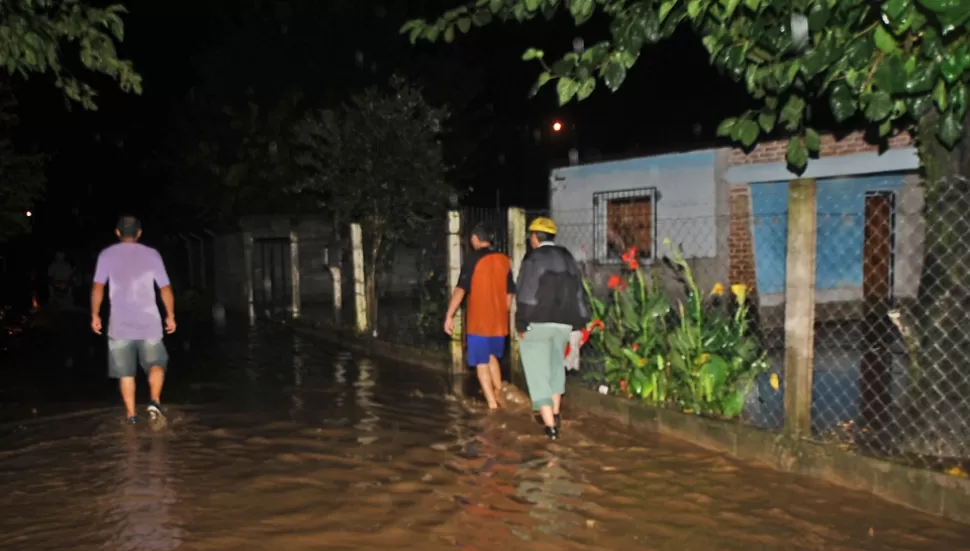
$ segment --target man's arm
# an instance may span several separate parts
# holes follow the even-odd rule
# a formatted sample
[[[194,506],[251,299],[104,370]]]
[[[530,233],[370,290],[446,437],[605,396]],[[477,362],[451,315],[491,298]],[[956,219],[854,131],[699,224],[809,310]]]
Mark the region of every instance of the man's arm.
[[[469,291],[471,283],[471,279],[475,266],[475,258],[473,257],[463,263],[455,290],[452,294],[446,314],[446,321],[452,319],[455,315],[463,300]]]
[[[174,294],[171,285],[167,285],[160,288],[160,296],[168,318],[175,318]]]
[[[159,288],[159,293],[164,307],[166,311],[165,327],[166,333],[173,333],[175,330],[175,316],[174,295],[168,274],[161,256],[156,251],[156,265],[154,271],[154,276],[156,284]]]
[[[511,309],[513,302],[515,298],[516,289],[515,282],[512,271],[511,264],[509,267],[506,285],[507,285],[508,308]]]
[[[533,251],[526,255],[522,262],[516,287],[516,330],[520,333],[524,333],[531,322],[537,302],[538,284],[542,274],[541,267],[536,260],[536,256]]]
[[[100,316],[100,312],[103,301],[105,285],[106,284],[95,281],[92,286],[91,297],[91,311],[92,317]]]

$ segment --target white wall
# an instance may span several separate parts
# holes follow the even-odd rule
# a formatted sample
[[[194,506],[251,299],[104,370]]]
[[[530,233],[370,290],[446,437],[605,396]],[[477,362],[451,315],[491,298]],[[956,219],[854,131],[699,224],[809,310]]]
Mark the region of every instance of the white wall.
[[[685,153],[678,153],[557,169],[550,175],[550,204],[552,216],[560,227],[556,242],[567,247],[581,261],[594,259],[594,249],[603,252],[606,246],[605,228],[598,228],[594,244],[594,220],[593,193],[632,190],[652,187],[657,189],[659,196],[654,212],[657,219],[656,250],[664,255],[663,239],[667,238],[681,246],[686,258],[712,258],[716,256],[717,243],[715,181],[715,158],[718,150],[712,149]]]

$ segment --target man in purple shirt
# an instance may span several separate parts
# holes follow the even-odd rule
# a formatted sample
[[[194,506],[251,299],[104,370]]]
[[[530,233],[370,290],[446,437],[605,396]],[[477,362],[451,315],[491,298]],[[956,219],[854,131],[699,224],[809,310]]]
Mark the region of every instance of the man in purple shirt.
[[[118,379],[129,423],[137,422],[135,407],[135,377],[139,364],[148,376],[151,396],[148,412],[153,419],[162,416],[160,401],[168,360],[168,354],[163,342],[162,322],[156,302],[155,285],[159,287],[161,298],[167,313],[164,329],[169,334],[175,332],[174,297],[162,258],[156,250],[138,243],[142,233],[140,221],[131,215],[120,218],[116,230],[120,242],[101,251],[97,261],[91,295],[92,330],[100,335],[103,329],[100,314],[106,284],[110,283],[110,308],[108,334],[109,356],[109,377]]]

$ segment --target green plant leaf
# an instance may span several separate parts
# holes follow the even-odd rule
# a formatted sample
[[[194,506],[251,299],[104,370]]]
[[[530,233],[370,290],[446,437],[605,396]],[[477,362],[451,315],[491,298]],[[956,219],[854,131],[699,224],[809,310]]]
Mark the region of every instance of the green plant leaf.
[[[728,419],[732,419],[740,415],[743,411],[745,403],[745,390],[735,390],[725,398],[721,406],[721,413],[724,418]]]
[[[811,128],[806,128],[804,137],[805,139],[805,145],[810,153],[818,153],[820,149],[820,136],[817,131]]]
[[[893,108],[893,101],[889,93],[880,90],[871,93],[863,94],[861,98],[865,105],[865,109],[864,114],[868,120],[876,122],[881,121],[888,117]]]
[[[529,47],[523,54],[521,59],[525,61],[536,59],[542,59],[544,55],[543,51],[535,48]]]
[[[602,70],[601,75],[605,83],[610,90],[614,92],[622,85],[625,80],[627,73],[627,68],[620,58],[615,56],[610,59]]]
[[[898,50],[898,45],[896,41],[883,25],[878,25],[875,30],[873,39],[876,47],[884,53],[890,54]]]
[[[794,138],[789,141],[786,153],[786,158],[787,162],[799,171],[803,171],[806,166],[808,161],[809,155],[808,151],[801,139]]]
[[[596,79],[593,77],[587,77],[582,83],[579,88],[577,92],[577,100],[581,101],[587,98],[592,94],[595,89],[596,85]]]
[[[950,109],[942,114],[939,124],[937,135],[941,143],[948,148],[952,149],[958,141],[962,138],[963,132],[963,119]]]
[[[728,118],[720,123],[716,130],[716,135],[719,137],[726,137],[731,136],[734,128],[738,121],[738,118]]]

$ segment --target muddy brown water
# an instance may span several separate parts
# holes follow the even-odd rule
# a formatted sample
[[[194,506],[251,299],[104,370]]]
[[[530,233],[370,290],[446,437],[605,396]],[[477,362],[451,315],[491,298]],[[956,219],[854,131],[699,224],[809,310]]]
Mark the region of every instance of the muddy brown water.
[[[121,426],[117,406],[84,406],[66,415],[0,426],[0,548],[23,551],[60,549],[121,551],[176,550],[514,550],[942,550],[970,549],[970,527],[913,511],[870,496],[745,463],[678,441],[622,427],[609,421],[567,411],[561,441],[548,443],[522,405],[487,415],[474,404],[446,396],[443,382],[429,372],[353,356],[303,339],[276,333],[218,344],[202,363],[222,362],[225,368],[208,379],[173,368],[167,427]]]

